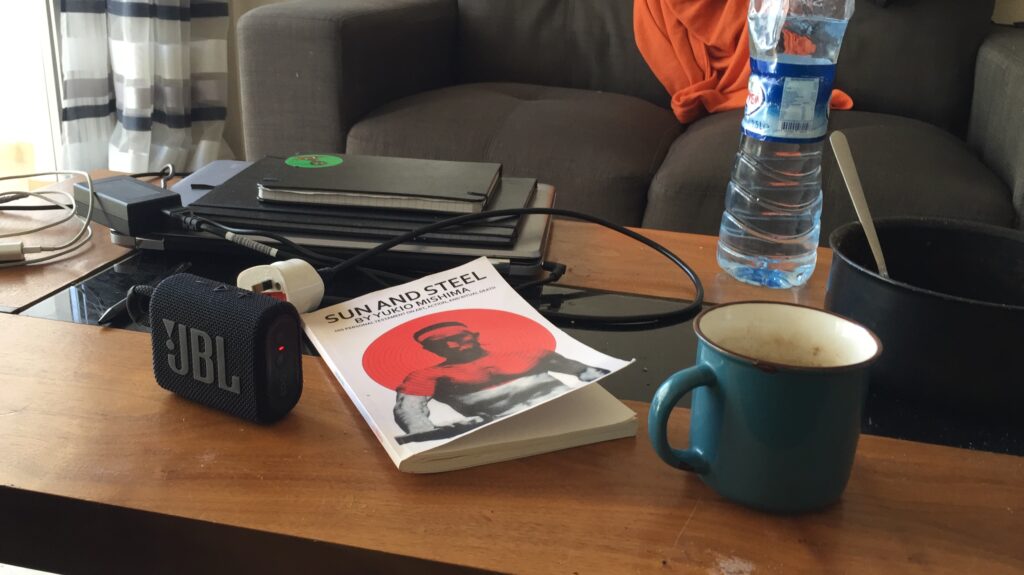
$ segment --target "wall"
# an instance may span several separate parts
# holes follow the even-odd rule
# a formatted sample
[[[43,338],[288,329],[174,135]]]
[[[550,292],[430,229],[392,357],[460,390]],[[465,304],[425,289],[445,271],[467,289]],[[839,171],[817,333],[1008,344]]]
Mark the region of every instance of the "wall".
[[[238,159],[244,158],[243,132],[241,123],[240,106],[240,97],[238,85],[238,70],[237,65],[230,66],[228,112],[225,128],[225,138]],[[288,0],[230,0],[231,26],[228,39],[228,53],[229,63],[237,63],[237,54],[234,34],[235,30],[235,25],[239,17],[250,9],[263,5],[277,3]],[[1002,23],[1010,23],[1018,21],[1024,21],[1024,0],[997,0],[993,20]]]

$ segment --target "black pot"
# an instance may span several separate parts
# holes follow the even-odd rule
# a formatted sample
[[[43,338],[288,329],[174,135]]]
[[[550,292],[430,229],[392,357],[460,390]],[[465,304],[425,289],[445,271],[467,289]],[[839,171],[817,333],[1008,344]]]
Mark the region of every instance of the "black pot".
[[[959,412],[1005,417],[1024,409],[1024,232],[967,222],[913,218],[891,218],[875,222],[891,279],[880,277],[860,223],[847,224],[834,231],[828,240],[834,252],[824,307],[865,325],[882,339],[884,352],[871,369],[871,388],[914,401],[952,407]]]

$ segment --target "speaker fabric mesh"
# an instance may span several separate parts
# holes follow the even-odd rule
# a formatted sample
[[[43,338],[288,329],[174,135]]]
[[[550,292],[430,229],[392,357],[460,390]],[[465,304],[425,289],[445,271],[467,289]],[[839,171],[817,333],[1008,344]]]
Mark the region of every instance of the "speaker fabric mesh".
[[[299,325],[298,313],[290,303],[190,274],[176,274],[162,281],[155,289],[150,304],[154,373],[160,386],[189,399],[252,421],[267,422],[280,418],[294,406],[301,393],[301,357],[295,358],[298,364],[297,383],[287,393],[287,399],[275,409],[258,399],[256,385],[267,386],[265,339],[267,328],[274,319],[287,314]],[[299,354],[299,342],[295,341],[291,353]]]

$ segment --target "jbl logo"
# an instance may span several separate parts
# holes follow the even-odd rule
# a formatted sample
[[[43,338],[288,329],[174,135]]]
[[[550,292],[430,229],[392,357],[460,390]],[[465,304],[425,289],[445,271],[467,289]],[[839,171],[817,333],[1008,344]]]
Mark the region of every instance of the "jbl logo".
[[[229,382],[226,374],[224,340],[220,335],[212,339],[206,332],[180,324],[168,319],[162,319],[169,338],[164,342],[168,350],[172,352],[167,355],[167,361],[171,370],[178,375],[187,375],[191,368],[191,375],[196,381],[207,384],[213,384],[215,379],[219,388],[240,395],[240,382],[238,376],[232,375]],[[174,333],[177,326],[177,344],[175,340]]]

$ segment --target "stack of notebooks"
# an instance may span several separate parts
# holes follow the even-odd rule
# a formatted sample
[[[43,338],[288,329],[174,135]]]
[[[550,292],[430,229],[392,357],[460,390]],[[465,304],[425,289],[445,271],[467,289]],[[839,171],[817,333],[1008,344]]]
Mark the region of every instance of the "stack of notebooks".
[[[189,206],[194,213],[229,226],[263,229],[277,232],[382,241],[434,222],[456,215],[531,206],[537,189],[536,179],[501,177],[501,165],[493,163],[459,162],[335,154],[311,154],[285,158],[267,157],[257,161]],[[417,241],[424,243],[485,247],[509,247],[516,242],[523,218],[508,218],[468,224],[427,234]]]

